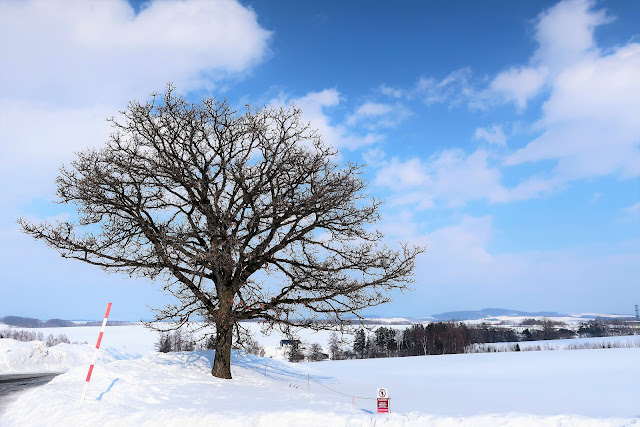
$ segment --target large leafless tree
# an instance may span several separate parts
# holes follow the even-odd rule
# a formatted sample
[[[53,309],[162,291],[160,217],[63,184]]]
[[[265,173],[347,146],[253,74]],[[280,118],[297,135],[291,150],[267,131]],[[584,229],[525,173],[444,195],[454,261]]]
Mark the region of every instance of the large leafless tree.
[[[319,135],[302,122],[298,108],[249,108],[240,115],[226,103],[207,98],[196,105],[180,97],[170,85],[163,95],[154,95],[147,103],[131,102],[118,119],[111,119],[114,130],[103,149],[81,151],[69,167],[63,167],[56,182],[59,202],[77,206],[78,219],[70,222],[34,223],[18,220],[24,231],[59,251],[63,257],[75,259],[110,270],[164,281],[164,289],[177,297],[178,302],[157,311],[157,319],[183,322],[197,317],[216,325],[216,348],[212,375],[231,379],[230,360],[234,326],[246,319],[262,319],[269,324],[289,326],[332,327],[345,321],[344,316],[389,301],[392,289],[405,289],[410,282],[416,257],[424,248],[403,245],[396,251],[381,244],[382,234],[368,229],[378,218],[379,202],[363,193],[366,187],[359,165],[335,163],[335,150],[325,145]]]

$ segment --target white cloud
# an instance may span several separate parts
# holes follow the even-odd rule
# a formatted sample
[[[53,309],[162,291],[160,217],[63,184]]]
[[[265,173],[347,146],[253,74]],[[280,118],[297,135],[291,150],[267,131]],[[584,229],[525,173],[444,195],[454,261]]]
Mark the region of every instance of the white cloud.
[[[538,45],[527,66],[511,68],[495,77],[484,95],[497,94],[505,99],[510,99],[520,109],[544,87],[548,96],[542,107],[542,117],[534,126],[540,135],[505,158],[504,165],[511,166],[550,160],[556,165],[537,176],[527,178],[510,191],[510,199],[521,199],[532,197],[564,187],[571,181],[614,174],[624,179],[640,175],[640,123],[637,119],[637,113],[640,109],[640,43],[628,43],[609,50],[602,50],[597,46],[594,36],[595,28],[612,20],[604,10],[594,10],[594,2],[586,0],[565,0],[540,14],[536,23],[535,37]]]
[[[487,90],[482,93],[484,97],[496,96],[503,101],[512,102],[521,110],[525,108],[529,100],[535,96],[552,80],[566,69],[581,61],[592,59],[600,55],[600,51],[596,46],[593,34],[595,27],[612,21],[603,10],[593,11],[594,2],[587,0],[565,0],[548,9],[539,15],[535,27],[535,38],[538,44],[538,48],[531,58],[529,65],[513,67],[501,72],[493,78]]]
[[[470,68],[466,67],[454,71],[441,80],[436,79],[432,77],[421,77],[418,82],[411,96],[417,96],[423,100],[427,106],[438,103],[446,103],[450,106],[456,106],[467,101],[477,93],[470,82],[472,72]]]
[[[351,126],[360,126],[366,129],[373,130],[384,128],[389,128],[397,126],[401,121],[411,114],[409,110],[400,103],[389,104],[367,101],[356,109],[352,114],[347,117],[347,124]]]
[[[531,68],[533,67],[521,67],[509,69],[498,74],[491,82],[489,86],[489,91],[494,93],[508,102],[513,101],[520,110],[526,107],[528,100],[537,95],[544,85],[548,73],[546,67]]]
[[[508,196],[502,201],[511,201],[526,200],[544,195],[547,195],[551,193],[556,189],[563,184],[561,181],[554,177],[548,178],[550,177],[533,176],[525,179],[512,188],[508,189]]]
[[[430,158],[428,162],[424,163],[418,158],[413,158],[403,162],[395,158],[380,168],[377,173],[376,184],[388,187],[396,193],[391,204],[417,204],[417,209],[424,209],[433,207],[438,203],[442,203],[448,207],[463,206],[472,200],[486,200],[492,203],[506,201],[510,196],[509,192],[500,183],[501,175],[498,169],[490,165],[490,153],[483,149],[479,149],[468,155],[458,149],[444,150]]]
[[[381,166],[383,164],[386,154],[381,148],[377,147],[369,150],[363,153],[363,159],[366,165],[373,167]]]
[[[413,158],[403,162],[399,161],[397,157],[395,157],[387,164],[378,171],[376,179],[377,184],[399,189],[403,189],[427,184],[430,179],[427,174],[426,170],[426,166],[422,164],[421,160],[417,158]]]
[[[463,205],[469,201],[483,199],[493,203],[528,199],[549,194],[565,187],[572,181],[613,174],[623,179],[640,176],[640,121],[636,119],[640,106],[640,43],[628,43],[611,50],[599,49],[592,34],[596,27],[610,21],[605,12],[593,9],[593,3],[585,0],[569,0],[558,4],[540,15],[536,24],[536,40],[540,44],[527,65],[512,67],[497,75],[486,90],[476,91],[470,81],[470,70],[458,69],[442,80],[421,78],[416,92],[424,96],[427,104],[442,102],[451,105],[467,102],[470,108],[483,108],[499,100],[508,100],[521,109],[544,89],[547,98],[542,107],[542,116],[533,127],[539,136],[495,163],[501,163],[500,167],[489,165],[487,152],[479,150],[471,154],[456,150],[449,150],[438,154],[427,161],[416,159],[424,169],[424,191],[413,191],[395,199],[397,203],[417,203],[423,207],[431,207],[441,202],[449,206]],[[508,173],[518,174],[515,166],[543,161],[551,161],[551,167],[543,163],[533,175],[525,176],[508,188],[501,184],[502,167],[510,167]],[[506,146],[506,138],[500,126],[476,128],[473,139]],[[400,189],[406,181],[399,175],[396,180],[385,178],[378,182]],[[383,169],[380,175],[400,173]],[[403,169],[397,164],[391,164],[395,169]]]
[[[519,111],[523,110],[531,99],[543,93],[558,75],[579,62],[597,59],[603,54],[594,41],[594,29],[613,20],[604,10],[594,10],[595,2],[588,0],[564,0],[540,14],[536,19],[534,37],[538,45],[527,64],[508,67],[491,78],[489,84],[485,86],[484,79],[473,78],[471,67],[464,67],[456,70],[441,79],[432,76],[421,77],[414,88],[408,91],[383,85],[379,88],[382,93],[392,97],[421,98],[428,106],[444,102],[450,107],[465,105],[471,110],[486,110],[492,106],[505,103],[514,103]]]
[[[481,128],[477,128],[474,133],[473,140],[483,140],[491,144],[502,146],[506,146],[506,137],[500,125],[493,125],[490,129]]]
[[[461,206],[472,200],[486,199],[490,202],[499,202],[504,200],[507,196],[503,187],[500,182],[501,174],[498,169],[489,165],[490,154],[485,150],[479,149],[467,156],[462,150],[448,150],[441,153],[430,162],[430,170],[435,178],[433,191],[438,197],[446,201],[449,206]]]
[[[596,2],[589,0],[564,0],[539,15],[536,26],[535,38],[539,46],[532,58],[532,63],[541,64],[549,68],[551,75],[556,75],[565,68],[588,57],[593,57],[599,55],[599,50],[596,45],[593,32],[597,26],[610,22],[612,18],[608,17],[604,10],[592,10]]]
[[[373,144],[380,141],[383,137],[379,134],[368,132],[363,135],[350,129],[344,124],[340,123],[334,124],[326,111],[333,107],[337,107],[341,101],[340,93],[335,89],[325,89],[319,92],[309,92],[305,96],[288,100],[286,96],[282,95],[276,99],[272,99],[269,103],[272,105],[286,105],[290,102],[302,109],[303,119],[309,122],[312,128],[318,130],[325,143],[339,149],[344,148],[352,150]]]
[[[544,114],[538,125],[542,131],[540,136],[507,158],[506,165],[512,165],[551,159],[558,160],[554,173],[560,183],[577,179],[614,174],[624,177],[631,177],[640,175],[640,123],[637,119],[637,113],[640,109],[640,44],[630,44],[617,49],[610,54],[583,61],[563,70],[553,82],[551,94],[543,107]]]
[[[621,216],[622,221],[640,221],[640,201],[628,207],[622,209],[622,218]]]
[[[35,197],[45,192],[50,194],[57,168],[71,159],[75,151],[105,143],[110,128],[105,119],[115,114],[131,99],[146,98],[151,91],[162,91],[168,81],[173,81],[181,91],[219,83],[220,78],[240,75],[263,58],[267,50],[270,33],[259,26],[254,12],[231,0],[204,1],[158,1],[149,3],[136,15],[126,0],[101,1],[50,0],[0,1],[0,61],[3,65],[0,83],[0,188],[3,199],[15,201]]]
[[[385,104],[367,101],[369,102],[366,102],[356,109],[356,111],[348,117],[347,122],[348,124],[353,125],[360,121],[372,118],[378,118],[382,116],[385,116],[392,112],[393,108],[390,104]]]
[[[406,95],[406,91],[399,89],[393,88],[383,84],[379,87],[380,92],[384,94],[385,95],[395,98],[402,98]]]
[[[173,81],[182,91],[209,84],[218,77],[241,73],[264,57],[271,34],[259,26],[255,13],[233,0],[201,1],[152,1],[136,15],[126,0],[101,1],[47,0],[0,1],[0,58],[3,68],[0,90],[4,98],[28,99],[60,105],[119,103],[162,89],[168,81]]]

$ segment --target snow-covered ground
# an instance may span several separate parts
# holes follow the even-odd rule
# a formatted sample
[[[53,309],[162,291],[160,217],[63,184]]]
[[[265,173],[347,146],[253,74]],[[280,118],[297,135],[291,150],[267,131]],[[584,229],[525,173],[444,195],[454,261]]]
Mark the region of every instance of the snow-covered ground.
[[[287,362],[235,353],[232,362],[233,380],[215,379],[209,373],[213,356],[211,351],[151,355],[135,359],[103,359],[96,365],[85,402],[78,401],[86,373],[86,365],[72,368],[46,385],[26,392],[8,406],[1,418],[1,425],[259,425],[263,426],[338,425],[486,425],[543,425],[556,426],[607,425],[616,426],[640,424],[640,394],[635,380],[640,376],[639,349],[620,349],[476,354],[340,361],[292,364]],[[391,397],[391,416],[375,414],[375,390],[386,386]]]
[[[233,380],[219,380],[210,375],[213,351],[161,354],[151,351],[158,335],[141,327],[107,327],[85,402],[79,401],[99,327],[58,328],[44,333],[64,333],[72,340],[90,342],[85,345],[64,344],[48,348],[38,342],[26,343],[0,338],[0,373],[68,371],[46,385],[23,393],[11,401],[0,416],[1,426],[48,425],[164,425],[295,426],[397,426],[493,426],[498,425],[521,426],[615,426],[640,425],[640,388],[637,383],[640,373],[640,348],[617,348],[597,350],[570,350],[496,353],[316,362],[292,364],[281,360],[234,353],[232,364]],[[391,415],[376,414],[374,397],[377,387],[387,387],[391,397]],[[308,334],[303,339],[325,345],[328,334]],[[280,336],[256,337],[265,346],[277,346]],[[636,340],[640,337],[590,339],[604,341]],[[566,340],[576,344],[590,340]]]

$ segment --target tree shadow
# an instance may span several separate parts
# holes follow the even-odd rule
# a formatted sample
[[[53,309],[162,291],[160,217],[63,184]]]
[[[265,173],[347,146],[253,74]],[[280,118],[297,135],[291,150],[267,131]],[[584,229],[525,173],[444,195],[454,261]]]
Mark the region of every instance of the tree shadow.
[[[274,359],[262,357],[244,353],[237,352],[232,355],[232,365],[241,367],[273,379],[285,381],[294,380],[302,380],[306,379],[310,376],[314,380],[321,380],[326,381],[334,380],[334,377],[315,375],[311,375],[301,371],[289,363]]]
[[[262,357],[234,350],[231,355],[231,363],[232,367],[239,367],[273,379],[284,381],[305,380],[310,376],[312,380],[330,382],[336,382],[335,378],[330,376],[310,375],[296,368],[292,364],[275,359]],[[213,365],[215,354],[215,350],[196,350],[196,351],[169,353],[173,357],[160,357],[157,361],[157,363],[169,365],[178,365],[182,367],[192,366],[201,366],[210,369]]]

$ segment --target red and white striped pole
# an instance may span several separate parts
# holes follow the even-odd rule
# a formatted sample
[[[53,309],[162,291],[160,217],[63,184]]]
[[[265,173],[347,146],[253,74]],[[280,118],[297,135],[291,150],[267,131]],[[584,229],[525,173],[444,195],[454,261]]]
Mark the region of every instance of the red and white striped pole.
[[[85,396],[86,392],[96,360],[98,355],[99,349],[105,328],[109,314],[112,304],[113,303],[109,302],[106,310],[101,328],[98,339],[96,345],[91,365],[90,365],[89,369],[83,389],[81,397],[81,401],[84,401]]]

